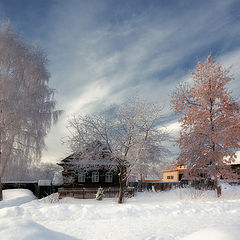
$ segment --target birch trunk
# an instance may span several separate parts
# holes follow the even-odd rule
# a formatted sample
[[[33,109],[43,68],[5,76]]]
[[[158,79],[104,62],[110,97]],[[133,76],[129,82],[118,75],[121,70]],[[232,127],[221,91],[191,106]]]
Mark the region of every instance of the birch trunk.
[[[2,186],[2,175],[3,169],[2,171],[3,166],[2,159],[2,148],[1,144],[2,146],[1,141],[1,131],[0,134],[0,201],[4,200],[3,199]]]

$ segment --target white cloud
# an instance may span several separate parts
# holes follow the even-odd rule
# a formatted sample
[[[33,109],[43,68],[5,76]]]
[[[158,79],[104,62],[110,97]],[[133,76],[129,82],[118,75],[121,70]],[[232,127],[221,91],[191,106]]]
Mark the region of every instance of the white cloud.
[[[170,124],[166,126],[167,131],[171,132],[169,133],[174,135],[177,136],[178,136],[181,129],[180,123],[178,122],[172,122],[174,123],[170,123]]]
[[[46,44],[50,60],[50,71],[52,75],[51,85],[58,90],[57,98],[59,108],[65,109],[65,113],[59,123],[53,129],[48,137],[47,142],[49,152],[44,152],[44,159],[57,158],[60,154],[58,149],[62,149],[61,145],[55,143],[66,134],[65,127],[67,119],[70,115],[78,112],[84,114],[102,110],[111,104],[123,102],[128,97],[137,92],[146,97],[165,106],[165,112],[169,114],[169,93],[179,81],[190,80],[188,70],[197,63],[198,57],[202,60],[202,53],[206,59],[206,56],[217,41],[226,41],[225,35],[234,36],[238,23],[231,24],[232,28],[227,25],[231,16],[228,10],[231,6],[232,1],[217,3],[212,2],[207,9],[204,5],[182,12],[176,10],[174,15],[171,9],[165,9],[158,6],[157,12],[153,6],[138,12],[134,10],[132,16],[126,15],[118,9],[112,8],[110,14],[107,1],[97,1],[93,4],[83,1],[73,4],[63,1],[53,9],[49,16],[49,22],[50,36]],[[224,53],[224,57],[220,52],[218,58],[225,63],[231,62],[238,63],[239,50]],[[168,128],[175,132],[178,127],[175,123],[171,123]],[[239,89],[239,82],[234,86]],[[115,15],[122,14],[118,19]]]

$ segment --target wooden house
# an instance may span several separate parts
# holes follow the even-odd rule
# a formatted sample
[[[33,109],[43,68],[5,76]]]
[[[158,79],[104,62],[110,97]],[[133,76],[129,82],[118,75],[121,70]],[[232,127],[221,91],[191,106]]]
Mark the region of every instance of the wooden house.
[[[114,187],[119,187],[118,175],[118,171],[117,164],[111,154],[111,153],[107,147],[99,141],[95,141],[90,144],[86,146],[84,150],[80,152],[74,153],[62,160],[58,165],[63,168],[62,174],[63,178],[63,187],[85,188]]]

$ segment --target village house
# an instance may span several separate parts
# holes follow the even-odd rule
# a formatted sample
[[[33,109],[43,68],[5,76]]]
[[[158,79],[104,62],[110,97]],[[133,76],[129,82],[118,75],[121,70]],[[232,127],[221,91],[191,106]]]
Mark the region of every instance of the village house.
[[[168,170],[163,171],[163,182],[173,182],[182,181],[180,180],[184,178],[185,169],[186,171],[187,167],[184,165],[177,165],[174,169]]]
[[[118,164],[115,160],[110,151],[106,146],[99,141],[94,141],[89,144],[81,151],[72,154],[61,161],[61,162],[57,164],[63,168],[62,174],[63,180],[63,187],[58,188],[59,198],[67,197],[71,197],[85,199],[95,198],[97,193],[101,188],[104,193],[104,197],[117,197],[119,192],[119,177],[118,179],[119,171]],[[125,192],[127,196],[134,196],[134,188],[126,188]]]
[[[174,169],[166,170],[163,171],[163,182],[175,182],[180,181],[187,178],[186,174],[187,166],[185,165],[177,165]],[[238,179],[240,179],[240,164],[238,163],[231,163],[230,166],[233,172],[239,176]]]
[[[84,150],[80,152],[72,154],[61,161],[61,162],[57,164],[63,168],[62,174],[63,178],[63,187],[76,187],[81,188],[85,187],[88,188],[111,187],[119,187],[118,175],[118,171],[117,164],[114,160],[108,148],[99,141],[94,141],[86,146]]]

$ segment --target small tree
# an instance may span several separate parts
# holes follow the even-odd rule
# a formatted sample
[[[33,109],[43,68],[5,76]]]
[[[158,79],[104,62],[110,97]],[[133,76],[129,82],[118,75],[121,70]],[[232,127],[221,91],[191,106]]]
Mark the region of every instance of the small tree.
[[[60,113],[59,111],[54,111],[55,106],[54,95],[54,90],[48,87],[49,75],[46,69],[47,60],[42,50],[37,47],[33,47],[23,42],[19,35],[11,29],[9,23],[2,23],[0,31],[0,186],[1,184],[1,179],[5,171],[7,165],[10,165],[12,160],[16,159],[30,163],[32,161],[39,160],[41,156],[41,152],[44,147],[44,139],[52,123],[56,121]],[[2,199],[2,193],[0,190],[0,199]]]
[[[190,175],[195,176],[209,176],[213,177],[217,188],[217,193],[220,197],[221,191],[218,181],[219,176],[226,177],[232,175],[229,164],[233,162],[236,156],[236,151],[240,146],[239,142],[240,138],[240,106],[232,96],[232,92],[227,88],[227,84],[234,79],[229,70],[224,69],[213,60],[209,55],[205,63],[198,63],[195,71],[192,72],[193,86],[191,87],[186,84],[180,84],[172,94],[172,105],[176,113],[184,113],[179,121],[181,124],[180,141],[179,139],[180,153],[178,159],[179,164],[186,164]]]
[[[104,196],[104,192],[103,188],[99,187],[101,188],[98,188],[98,190],[96,194],[96,200],[103,200]]]
[[[68,141],[70,148],[73,152],[81,151],[81,149],[91,142],[98,140],[107,146],[112,155],[114,160],[117,164],[119,172],[119,182],[120,186],[118,203],[122,203],[124,195],[124,187],[131,172],[141,166],[147,167],[147,164],[154,164],[159,163],[160,158],[167,152],[166,148],[161,144],[167,139],[168,135],[157,127],[161,118],[161,108],[151,103],[147,102],[135,97],[127,103],[117,107],[110,113],[104,113],[97,115],[78,116],[69,121],[69,125],[68,127],[70,134]],[[151,153],[152,158],[146,158]]]

